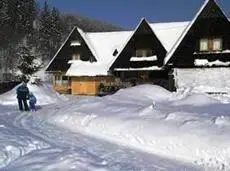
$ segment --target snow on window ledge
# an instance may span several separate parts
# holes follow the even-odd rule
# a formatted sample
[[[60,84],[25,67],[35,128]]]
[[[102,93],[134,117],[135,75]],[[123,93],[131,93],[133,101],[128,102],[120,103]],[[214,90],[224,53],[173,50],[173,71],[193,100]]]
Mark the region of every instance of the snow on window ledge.
[[[208,51],[200,52],[196,52],[192,53],[195,55],[204,54],[219,54],[230,53],[230,50],[228,49],[221,51]]]
[[[78,60],[70,60],[69,59],[68,64],[77,64],[81,65],[88,64],[92,64],[96,62],[86,61],[84,61],[80,59]]]
[[[194,61],[194,65],[197,66],[229,66],[230,64],[230,62],[223,62],[219,60],[218,60],[211,62],[210,62],[206,59],[197,59]]]
[[[157,61],[157,57],[155,54],[154,56],[142,57],[132,57],[131,56],[130,61]]]
[[[80,41],[74,40],[76,41],[72,41],[70,45],[71,46],[81,46],[81,45]]]
[[[137,68],[114,68],[115,71],[147,71],[158,70],[162,70],[162,68],[157,66],[153,66],[151,67]]]

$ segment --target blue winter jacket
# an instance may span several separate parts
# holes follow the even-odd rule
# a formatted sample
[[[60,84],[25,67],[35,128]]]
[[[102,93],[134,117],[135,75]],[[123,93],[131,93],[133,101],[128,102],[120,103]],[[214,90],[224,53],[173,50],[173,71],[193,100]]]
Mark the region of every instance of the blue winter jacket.
[[[35,96],[30,94],[29,97],[29,103],[32,104],[36,104],[37,99],[36,98]]]
[[[18,87],[17,90],[17,98],[20,99],[27,99],[29,94],[29,90],[27,86],[26,85],[22,85]]]

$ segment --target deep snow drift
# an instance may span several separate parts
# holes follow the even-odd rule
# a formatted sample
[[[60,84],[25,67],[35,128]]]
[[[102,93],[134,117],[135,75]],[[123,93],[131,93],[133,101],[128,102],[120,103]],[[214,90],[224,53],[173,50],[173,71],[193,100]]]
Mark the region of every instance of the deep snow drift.
[[[176,167],[169,167],[167,163],[162,160],[151,160],[151,162],[161,163],[161,170],[179,170],[178,165],[182,165],[181,170],[184,170],[184,165],[180,163],[189,163],[210,170],[230,170],[230,116],[229,118],[230,107],[226,100],[223,103],[204,94],[194,93],[188,89],[174,93],[169,92],[161,87],[150,85],[143,85],[121,90],[114,95],[102,97],[92,97],[70,96],[66,97],[58,95],[45,86],[40,87],[34,86],[28,86],[39,99],[38,103],[47,105],[33,115],[16,117],[16,126],[21,125],[39,138],[26,145],[33,147],[22,153],[27,155],[19,159],[15,163],[9,165],[9,169],[16,168],[22,163],[27,167],[27,163],[31,166],[30,158],[37,156],[41,157],[37,162],[48,160],[46,156],[61,156],[59,155],[76,157],[77,154],[63,153],[63,146],[60,153],[58,146],[62,143],[70,147],[74,151],[76,145],[88,136],[101,139],[103,142],[107,141],[135,149],[165,158],[180,161]],[[3,115],[6,120],[2,120],[0,132],[12,122],[8,117],[13,117],[16,112],[16,105],[14,112],[8,112],[8,106],[16,103],[15,96],[15,89],[3,95],[0,98],[0,108],[4,109]],[[77,141],[70,137],[64,130],[70,130],[74,135],[83,134]],[[8,141],[6,136],[4,148],[7,151],[13,151],[14,145],[8,146]],[[128,154],[127,150],[120,155],[125,155],[129,158],[134,158],[134,156]],[[105,170],[122,170],[120,166],[115,169],[107,166]],[[143,170],[154,170],[158,167],[147,168],[140,166]],[[104,169],[107,164],[103,160],[100,161]],[[60,158],[55,158],[55,160],[51,157],[57,164]],[[84,149],[88,148],[92,151],[90,147],[85,144]],[[74,161],[71,166],[78,165]],[[108,152],[111,146],[105,148]],[[32,151],[36,149],[41,149],[41,151]],[[14,160],[12,156],[9,163]],[[68,157],[67,163],[72,159]],[[80,167],[71,169],[79,170]],[[16,129],[13,123],[12,129]],[[54,124],[54,128],[49,127]],[[70,141],[75,142],[70,145]],[[58,164],[52,168],[57,168]],[[50,170],[47,165],[46,170]],[[30,139],[25,142],[31,142]],[[191,170],[195,170],[194,166]]]
[[[103,139],[132,147],[158,155],[191,163],[204,167],[209,167],[219,169],[230,169],[230,119],[229,115],[230,109],[230,104],[224,104],[219,101],[207,96],[206,94],[200,94],[188,92],[178,93],[171,93],[160,87],[149,85],[143,85],[132,88],[121,90],[114,95],[101,98],[97,97],[93,97],[84,99],[73,99],[62,105],[59,110],[52,114],[52,111],[49,112],[49,122],[63,127],[73,131],[80,132]]]

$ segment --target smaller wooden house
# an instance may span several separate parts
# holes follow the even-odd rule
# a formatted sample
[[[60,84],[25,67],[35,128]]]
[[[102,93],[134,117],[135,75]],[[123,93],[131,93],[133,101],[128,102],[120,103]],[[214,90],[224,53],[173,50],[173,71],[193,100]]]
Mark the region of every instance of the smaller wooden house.
[[[230,73],[229,67],[230,63],[230,23],[227,17],[218,5],[214,0],[206,0],[200,9],[194,17],[192,21],[163,23],[149,23],[144,17],[137,26],[135,30],[131,31],[105,32],[85,32],[77,27],[74,28],[47,67],[46,71],[53,74],[53,81],[54,87],[58,92],[75,94],[90,95],[97,95],[101,85],[106,86],[119,86],[131,83],[152,83],[160,85],[170,90],[181,87],[185,80],[193,80],[189,83],[198,82],[208,76],[204,74],[201,78],[197,79],[203,70],[207,75],[210,69],[217,75],[224,67],[224,73]],[[218,77],[213,81],[218,82]]]

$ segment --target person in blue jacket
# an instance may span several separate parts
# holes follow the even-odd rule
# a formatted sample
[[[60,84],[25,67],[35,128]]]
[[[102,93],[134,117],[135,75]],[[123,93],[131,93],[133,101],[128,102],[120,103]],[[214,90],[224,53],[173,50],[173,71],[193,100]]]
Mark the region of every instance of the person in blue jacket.
[[[17,95],[19,110],[22,111],[29,111],[28,105],[27,103],[27,99],[29,94],[29,90],[25,81],[24,83],[23,81],[22,85],[19,86],[16,91]],[[23,107],[24,105],[24,109]]]
[[[32,92],[30,92],[29,95],[29,101],[30,109],[32,112],[36,111],[36,106],[35,105],[37,101],[37,99],[36,98]]]

